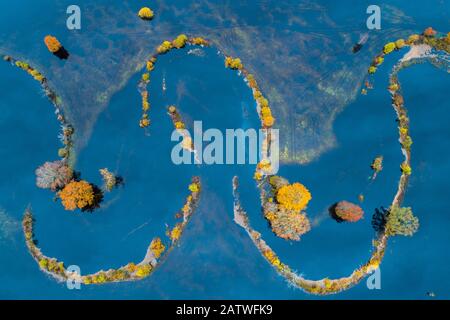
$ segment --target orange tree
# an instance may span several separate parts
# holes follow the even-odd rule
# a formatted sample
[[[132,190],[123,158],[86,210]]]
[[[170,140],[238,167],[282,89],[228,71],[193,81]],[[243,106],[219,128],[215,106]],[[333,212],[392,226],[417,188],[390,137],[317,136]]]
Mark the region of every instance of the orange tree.
[[[82,180],[83,181],[73,181],[66,185],[63,190],[59,192],[59,196],[65,209],[72,211],[78,208],[81,209],[85,209],[90,207],[94,205],[95,201],[95,197],[94,190],[93,186],[86,181]]]
[[[50,52],[54,53],[61,49],[62,45],[61,44],[57,39],[56,37],[49,35],[47,35],[44,39],[44,41],[47,47]]]

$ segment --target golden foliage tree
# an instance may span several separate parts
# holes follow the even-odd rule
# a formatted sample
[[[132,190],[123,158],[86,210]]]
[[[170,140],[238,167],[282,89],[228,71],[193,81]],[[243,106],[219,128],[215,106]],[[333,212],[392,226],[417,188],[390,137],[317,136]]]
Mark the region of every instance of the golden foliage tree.
[[[157,49],[157,51],[159,54],[163,54],[171,50],[172,48],[172,43],[168,41],[164,41]]]
[[[388,54],[392,52],[396,49],[396,44],[394,42],[390,42],[386,44],[383,49],[384,54]]]
[[[165,246],[164,245],[159,237],[153,239],[150,245],[150,249],[152,252],[155,258],[158,259],[162,254],[165,250]]]
[[[293,183],[293,184],[282,186],[278,191],[276,197],[277,200],[284,208],[292,210],[299,211],[303,210],[311,199],[311,195],[308,189],[303,185],[299,183]]]
[[[206,39],[199,37],[193,37],[195,38],[191,38],[190,41],[193,45],[206,46],[210,45],[209,44],[209,43]]]
[[[141,19],[146,20],[150,20],[154,17],[154,13],[151,9],[147,7],[144,7],[139,10],[138,15]]]
[[[136,275],[137,276],[141,278],[147,277],[151,273],[152,269],[152,266],[147,264],[143,265],[139,265],[137,268]]]
[[[225,62],[225,66],[228,68],[232,69],[239,70],[243,69],[243,65],[240,59],[238,58],[226,57]]]
[[[174,242],[178,241],[181,236],[182,230],[182,225],[183,224],[179,223],[175,225],[175,226],[172,230],[168,230],[168,232],[167,232],[170,239]]]
[[[183,48],[186,44],[188,40],[188,38],[185,34],[181,34],[175,38],[172,43],[173,47],[177,48],[178,49]]]

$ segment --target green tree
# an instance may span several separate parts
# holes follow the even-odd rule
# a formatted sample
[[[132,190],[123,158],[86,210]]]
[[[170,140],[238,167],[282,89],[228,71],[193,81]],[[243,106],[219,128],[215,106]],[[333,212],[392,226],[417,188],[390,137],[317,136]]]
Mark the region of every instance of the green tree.
[[[419,219],[413,215],[412,211],[410,207],[404,207],[392,206],[389,210],[386,219],[386,234],[389,236],[400,235],[407,236],[411,236],[418,230],[419,224]]]

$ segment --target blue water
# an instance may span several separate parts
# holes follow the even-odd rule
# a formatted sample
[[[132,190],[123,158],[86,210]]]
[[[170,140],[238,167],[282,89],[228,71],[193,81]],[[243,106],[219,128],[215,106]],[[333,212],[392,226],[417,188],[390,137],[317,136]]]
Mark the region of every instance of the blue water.
[[[95,118],[90,115],[98,105],[88,99],[95,74],[90,74],[70,78],[90,49],[73,47],[73,61],[59,62],[41,46],[42,36],[54,32],[63,43],[71,43],[73,35],[64,28],[64,18],[65,3],[22,1],[27,8],[19,15],[14,13],[19,5],[1,3],[0,31],[2,35],[0,49],[34,61],[52,78],[67,73],[67,84],[55,83],[58,88],[71,87],[76,93],[61,92],[78,123],[92,123],[92,130],[78,150],[76,168],[83,178],[100,185],[99,169],[106,167],[125,178],[123,186],[106,195],[102,207],[93,213],[68,212],[52,199],[52,193],[35,187],[34,170],[43,163],[57,158],[59,128],[51,105],[41,93],[39,85],[25,73],[5,63],[0,63],[0,156],[2,168],[0,183],[0,206],[10,218],[19,222],[25,208],[31,204],[37,221],[36,235],[45,255],[57,257],[68,265],[78,264],[84,274],[141,260],[153,236],[164,236],[166,224],[173,225],[175,213],[181,208],[188,193],[187,187],[193,175],[201,175],[203,187],[200,204],[185,232],[179,246],[152,276],[140,282],[87,286],[72,291],[43,274],[27,252],[20,229],[9,239],[0,241],[0,298],[69,298],[160,299],[241,298],[316,299],[287,285],[262,258],[242,229],[233,223],[231,178],[239,174],[241,200],[250,217],[252,225],[291,268],[311,279],[346,276],[370,257],[371,241],[374,236],[370,221],[375,208],[390,205],[396,190],[402,158],[399,146],[395,116],[386,87],[388,74],[393,64],[405,52],[393,53],[375,75],[375,89],[347,105],[333,123],[336,146],[308,165],[282,165],[279,174],[306,185],[313,195],[307,213],[313,229],[298,242],[287,242],[274,236],[261,214],[258,191],[252,179],[254,166],[175,166],[170,159],[172,123],[166,112],[167,105],[176,104],[191,133],[194,120],[203,120],[203,128],[257,128],[259,124],[250,90],[236,73],[223,67],[223,57],[212,48],[204,50],[204,56],[187,55],[187,48],[159,58],[149,86],[152,124],[146,131],[139,128],[140,96],[135,88],[141,73],[133,73],[121,90],[112,95],[106,109]],[[420,230],[413,238],[391,238],[381,269],[381,290],[368,290],[364,282],[350,290],[326,299],[390,298],[425,299],[428,291],[436,292],[438,298],[449,298],[446,270],[449,262],[449,217],[446,211],[447,178],[450,174],[448,147],[447,106],[448,73],[424,65],[405,70],[400,76],[411,121],[411,134],[414,141],[412,161],[413,174],[405,201],[420,219]],[[364,219],[355,224],[337,223],[327,213],[328,206],[344,199],[357,203],[359,194],[364,194]],[[426,21],[437,29],[447,27],[444,13],[431,5],[427,11],[413,3],[398,0],[395,4],[418,21]],[[340,25],[339,30],[360,28],[355,13],[366,10],[364,5],[339,7],[323,0],[323,5]],[[243,4],[225,3],[241,17],[243,23],[259,26],[267,22],[254,14],[253,2]],[[170,12],[163,12],[154,23],[170,22],[180,31],[214,27],[215,23],[202,17],[192,25],[181,25]],[[373,182],[370,164],[377,155],[384,155],[384,169]],[[94,20],[86,20],[86,31],[78,32],[78,36],[96,40]],[[257,10],[265,12],[266,6],[288,8],[293,5],[293,1],[270,2],[257,4]],[[118,56],[95,68],[112,69],[125,61],[126,57]],[[319,12],[305,8],[300,11],[302,18],[315,20]],[[136,10],[141,3],[114,5],[116,10]],[[287,28],[282,18],[270,21],[275,30]],[[109,38],[123,46],[130,40],[113,34]],[[294,55],[307,54],[284,39]],[[144,48],[148,47],[145,34],[129,35],[137,37]],[[327,32],[319,25],[306,28],[312,32]],[[31,19],[44,9],[48,14],[38,19]],[[342,53],[342,59],[351,64],[353,57]],[[167,91],[161,91],[163,77],[166,81]],[[105,60],[99,56],[85,63]],[[298,25],[293,24],[290,31],[297,31]],[[105,45],[99,38],[97,48]],[[95,5],[88,12],[95,12]]]

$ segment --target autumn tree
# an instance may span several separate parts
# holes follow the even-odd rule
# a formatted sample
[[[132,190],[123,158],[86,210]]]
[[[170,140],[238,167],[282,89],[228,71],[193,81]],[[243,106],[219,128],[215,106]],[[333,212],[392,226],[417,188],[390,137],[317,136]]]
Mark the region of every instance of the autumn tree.
[[[166,53],[172,49],[172,43],[168,41],[164,41],[157,49],[157,51],[159,54],[163,54]]]
[[[268,103],[261,108],[261,113],[263,125],[264,127],[268,128],[272,127],[275,121],[274,117],[272,115],[271,110],[268,106]],[[262,100],[265,101],[267,101],[267,99]]]
[[[152,269],[152,266],[148,264],[144,264],[146,265],[140,265],[137,267],[136,276],[142,278],[144,278],[151,274]]]
[[[195,38],[191,38],[190,41],[193,45],[206,46],[210,45],[209,44],[209,42],[203,38],[199,37],[193,37]]]
[[[50,52],[61,59],[66,59],[69,57],[69,53],[67,51],[61,44],[56,37],[49,35],[48,35],[44,38],[44,42]]]
[[[396,48],[396,44],[393,42],[389,42],[391,43],[388,43],[384,46],[383,51],[384,54],[388,54],[395,50]]]
[[[243,69],[243,65],[240,59],[238,58],[226,57],[225,61],[225,65],[227,68],[239,70]]]
[[[175,225],[175,226],[172,230],[168,230],[167,233],[168,236],[172,241],[174,243],[179,240],[180,237],[182,232],[183,225],[180,223],[179,223]]]
[[[79,209],[86,209],[95,205],[95,195],[93,186],[87,182],[83,180],[81,181],[73,181],[68,184],[59,192],[59,196],[65,209],[68,210],[73,211],[78,208]]]
[[[44,42],[50,52],[55,53],[63,47],[56,37],[49,35],[48,35],[44,38]]]
[[[164,245],[159,237],[153,239],[150,245],[150,249],[152,252],[155,258],[158,259],[162,254],[165,250],[165,246]]]
[[[200,191],[200,187],[199,183],[196,183],[194,182],[190,184],[189,187],[188,187],[191,192],[196,193]]]
[[[150,121],[148,117],[148,114],[144,114],[140,120],[139,123],[139,125],[141,128],[145,128],[149,126],[150,125]]]
[[[402,162],[402,164],[400,166],[401,172],[406,175],[411,175],[412,171],[412,170],[409,164],[405,161],[406,162]]]
[[[186,44],[188,40],[188,38],[185,34],[181,34],[175,38],[172,42],[173,47],[177,48],[178,49],[183,48]]]
[[[139,10],[138,15],[141,19],[146,20],[150,20],[154,17],[154,13],[151,9],[147,7],[144,7]]]
[[[398,39],[395,43],[397,49],[399,49],[403,48],[406,44],[404,39]]]
[[[276,198],[279,204],[285,208],[292,210],[299,211],[303,210],[311,199],[311,195],[308,189],[303,185],[299,183],[295,183],[283,186],[277,191]]]

